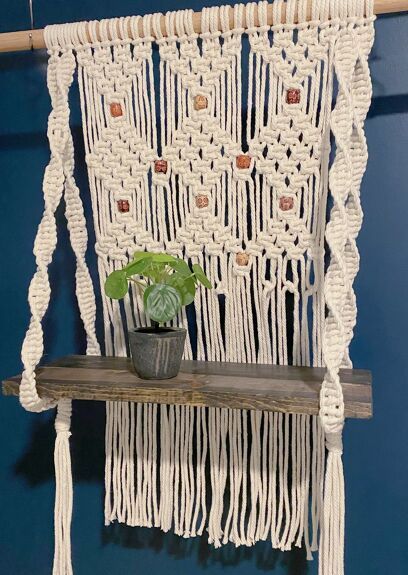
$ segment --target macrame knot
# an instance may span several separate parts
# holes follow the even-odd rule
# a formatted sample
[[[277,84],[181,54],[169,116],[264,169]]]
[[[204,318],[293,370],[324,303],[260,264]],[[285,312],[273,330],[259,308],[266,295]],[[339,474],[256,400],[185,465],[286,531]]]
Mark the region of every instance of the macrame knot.
[[[57,411],[57,416],[55,422],[55,429],[58,435],[65,432],[68,439],[71,435],[70,430],[71,423],[72,407],[71,400],[63,399],[58,402]]]
[[[55,425],[55,429],[58,437],[62,437],[68,439],[70,438],[72,434],[69,429],[67,429],[65,425],[56,422]]]
[[[330,433],[326,433],[325,437],[326,445],[327,450],[332,453],[337,453],[342,454],[343,452],[343,448],[342,435],[341,430],[340,432]]]

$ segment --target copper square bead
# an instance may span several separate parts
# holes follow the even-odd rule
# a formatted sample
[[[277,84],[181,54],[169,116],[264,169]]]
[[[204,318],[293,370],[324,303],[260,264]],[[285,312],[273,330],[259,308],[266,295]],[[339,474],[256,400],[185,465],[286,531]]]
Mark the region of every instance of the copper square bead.
[[[300,94],[300,90],[298,89],[288,89],[286,93],[286,103],[289,104],[299,104],[301,99]]]
[[[161,173],[166,174],[167,172],[167,161],[165,160],[156,160],[154,163],[154,167],[155,173]]]
[[[122,107],[120,103],[116,102],[110,104],[110,113],[112,117],[119,117],[123,115]]]
[[[236,254],[236,261],[237,265],[242,266],[247,266],[249,262],[249,255],[243,252],[240,252]]]
[[[118,211],[121,213],[125,213],[129,212],[130,208],[129,202],[130,201],[121,199],[122,200],[118,200],[117,203]]]
[[[248,155],[243,154],[236,157],[236,165],[238,169],[247,169],[250,167],[251,161],[251,157]]]
[[[204,208],[208,207],[209,203],[209,199],[208,196],[204,195],[200,195],[196,196],[195,200],[197,208]]]
[[[293,209],[294,204],[294,200],[293,197],[285,196],[284,196],[280,198],[279,203],[280,210],[284,211],[288,211]]]
[[[202,95],[196,95],[194,98],[194,109],[197,111],[205,109],[208,107],[208,101],[206,96]]]

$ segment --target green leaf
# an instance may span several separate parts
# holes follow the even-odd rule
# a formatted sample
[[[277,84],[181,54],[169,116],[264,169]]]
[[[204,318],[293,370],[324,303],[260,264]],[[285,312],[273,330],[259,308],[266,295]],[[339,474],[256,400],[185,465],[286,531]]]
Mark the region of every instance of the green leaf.
[[[194,273],[198,281],[205,287],[209,289],[212,289],[212,285],[211,283],[205,274],[204,270],[202,268],[199,264],[193,264],[192,267]]]
[[[180,274],[184,276],[190,276],[192,272],[191,272],[190,268],[184,260],[177,258],[173,261],[169,265]]]
[[[134,275],[143,275],[146,270],[151,266],[152,261],[150,256],[140,259],[129,263],[123,270],[126,274],[127,278]]]
[[[144,304],[146,313],[152,320],[161,324],[169,321],[175,317],[181,308],[181,297],[177,289],[168,284],[156,284],[146,288],[144,295]]]
[[[153,263],[168,264],[169,264],[175,261],[176,259],[175,257],[168,254],[162,253],[152,253],[151,255]]]
[[[124,270],[116,270],[110,274],[107,278],[105,282],[105,292],[107,296],[113,299],[119,299],[123,298],[126,294],[128,290],[128,282]]]
[[[173,273],[170,277],[167,283],[177,289],[180,294],[181,298],[181,302],[184,307],[192,303],[194,299],[196,291],[196,286],[192,277],[188,278],[179,273]]]
[[[151,258],[152,253],[145,251],[137,251],[139,252],[135,252],[133,257],[133,261],[138,261],[147,258]]]
[[[155,286],[151,285],[145,289],[143,296],[143,302],[145,310],[146,312],[147,308],[147,298],[152,290],[152,288]]]

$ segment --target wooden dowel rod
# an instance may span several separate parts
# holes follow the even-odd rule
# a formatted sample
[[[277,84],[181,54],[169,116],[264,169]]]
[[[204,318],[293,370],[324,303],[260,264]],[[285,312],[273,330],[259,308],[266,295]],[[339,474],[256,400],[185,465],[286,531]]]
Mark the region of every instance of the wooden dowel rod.
[[[33,49],[45,49],[44,33],[44,29],[37,29],[4,33],[0,33],[0,52],[6,52],[23,51]],[[375,14],[395,13],[408,11],[408,0],[374,0],[374,10]],[[194,28],[197,33],[201,33],[201,12],[195,12],[193,16],[193,22]],[[273,25],[272,3],[268,7],[268,24]],[[231,25],[233,21],[233,12],[231,9],[230,13]],[[164,24],[164,17],[162,23],[162,27],[163,33],[165,33]],[[309,5],[308,17],[310,18],[311,12]],[[140,23],[140,35],[143,33]],[[245,16],[244,18],[244,28],[245,26]]]

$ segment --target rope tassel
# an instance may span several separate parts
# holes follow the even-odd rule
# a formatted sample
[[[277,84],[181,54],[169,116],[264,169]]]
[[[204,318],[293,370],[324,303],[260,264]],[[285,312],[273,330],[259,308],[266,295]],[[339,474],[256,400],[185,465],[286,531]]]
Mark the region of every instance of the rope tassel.
[[[319,575],[343,575],[344,571],[344,533],[345,499],[344,478],[342,458],[342,443],[341,434],[327,435],[326,441],[328,450],[325,483],[323,514],[321,521]]]
[[[55,534],[55,547],[54,554],[53,575],[72,575],[71,550],[71,543],[70,534],[72,513],[73,495],[71,462],[69,442],[69,437],[71,436],[70,427],[72,409],[71,400],[63,399],[58,403],[57,410],[57,415],[55,423],[56,437],[54,456],[56,483],[55,508],[54,512]]]

